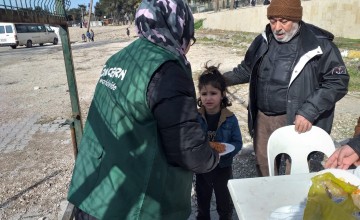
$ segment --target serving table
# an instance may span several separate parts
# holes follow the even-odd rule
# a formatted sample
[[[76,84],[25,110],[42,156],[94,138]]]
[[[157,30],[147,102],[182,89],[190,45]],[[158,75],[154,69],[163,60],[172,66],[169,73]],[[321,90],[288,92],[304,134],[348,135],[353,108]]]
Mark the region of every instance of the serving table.
[[[278,208],[285,206],[299,205],[305,203],[308,192],[311,185],[311,178],[318,173],[307,173],[305,174],[299,174],[275,176],[251,178],[237,179],[229,180],[228,185],[229,190],[238,216],[240,220],[264,220],[268,219],[272,212]],[[354,170],[347,170],[353,174]]]

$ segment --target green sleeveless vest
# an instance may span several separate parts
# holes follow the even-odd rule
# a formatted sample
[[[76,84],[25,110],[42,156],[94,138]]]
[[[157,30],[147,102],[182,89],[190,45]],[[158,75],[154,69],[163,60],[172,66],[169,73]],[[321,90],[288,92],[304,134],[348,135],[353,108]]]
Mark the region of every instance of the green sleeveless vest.
[[[130,45],[114,55],[106,62],[97,85],[90,108],[74,169],[67,200],[85,212],[99,219],[114,220],[134,219],[139,220],[157,219],[172,220],[186,220],[191,212],[191,198],[192,172],[179,167],[174,167],[168,164],[161,146],[156,122],[148,107],[146,94],[148,85],[153,74],[161,64],[169,60],[175,60],[181,65],[181,61],[173,54],[162,48],[144,39],[138,39]],[[184,73],[191,77],[191,71],[183,65]]]

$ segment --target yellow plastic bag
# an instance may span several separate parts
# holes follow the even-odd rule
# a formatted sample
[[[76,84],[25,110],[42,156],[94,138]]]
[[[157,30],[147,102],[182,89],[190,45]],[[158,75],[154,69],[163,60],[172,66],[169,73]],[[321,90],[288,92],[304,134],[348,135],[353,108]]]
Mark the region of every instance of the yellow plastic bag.
[[[304,220],[360,220],[360,209],[355,206],[351,197],[351,193],[358,189],[357,187],[341,180],[337,178],[331,173],[323,173],[325,174],[318,175],[312,178],[312,185],[309,191],[306,206],[304,213]]]

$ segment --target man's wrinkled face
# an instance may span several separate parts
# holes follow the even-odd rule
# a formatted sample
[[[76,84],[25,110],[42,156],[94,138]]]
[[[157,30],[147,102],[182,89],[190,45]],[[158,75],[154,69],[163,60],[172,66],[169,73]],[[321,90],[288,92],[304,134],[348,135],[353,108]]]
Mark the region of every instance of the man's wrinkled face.
[[[299,23],[282,18],[270,18],[269,20],[272,31],[275,38],[278,42],[287,42],[291,40],[292,38],[296,33],[299,27]]]

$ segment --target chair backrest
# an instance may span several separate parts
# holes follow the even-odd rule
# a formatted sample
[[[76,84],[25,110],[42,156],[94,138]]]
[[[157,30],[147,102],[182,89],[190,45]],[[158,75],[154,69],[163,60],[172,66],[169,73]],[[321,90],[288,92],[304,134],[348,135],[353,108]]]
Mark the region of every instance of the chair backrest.
[[[303,133],[299,133],[295,131],[295,125],[291,125],[282,127],[274,131],[271,135],[268,141],[267,148],[269,171],[269,175],[272,176],[274,175],[274,163],[276,156],[283,153],[288,154],[291,158],[291,167],[290,174],[303,173],[309,173],[308,161],[307,160],[308,156],[311,152],[318,151],[324,153],[328,158],[335,150],[335,145],[330,135],[322,129],[316,126],[312,126],[311,130],[307,132]]]

